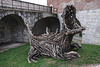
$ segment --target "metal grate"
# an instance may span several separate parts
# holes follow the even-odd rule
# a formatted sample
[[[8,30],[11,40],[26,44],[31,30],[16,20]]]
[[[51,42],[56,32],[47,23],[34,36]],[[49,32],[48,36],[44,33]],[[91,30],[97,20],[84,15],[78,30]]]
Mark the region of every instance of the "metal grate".
[[[52,12],[52,7],[41,5],[27,2],[22,1],[10,0],[0,0],[0,9],[13,10],[27,11],[32,11],[32,12],[36,11],[41,12]]]

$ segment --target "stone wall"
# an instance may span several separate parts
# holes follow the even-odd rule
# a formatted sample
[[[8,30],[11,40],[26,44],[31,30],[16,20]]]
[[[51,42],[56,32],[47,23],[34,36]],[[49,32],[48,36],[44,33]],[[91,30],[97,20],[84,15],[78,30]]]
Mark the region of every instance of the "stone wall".
[[[4,17],[0,20],[0,33],[1,31],[0,36],[0,43],[3,42],[26,42],[28,41],[24,41],[27,39],[23,37],[24,33],[23,35],[25,27],[23,26],[25,25],[23,21],[22,23],[22,20],[19,16],[15,15],[8,15]],[[16,18],[15,19],[15,17],[16,17]]]
[[[53,7],[58,9],[58,13],[61,13],[67,4],[68,5],[74,5],[76,7],[77,11],[89,10],[98,9],[100,8],[100,0],[47,0],[48,5],[49,7],[52,3]]]
[[[51,3],[53,6],[53,7],[58,9],[58,17],[60,21],[60,26],[62,31],[62,23],[63,21],[61,17],[62,12],[66,5],[74,5],[76,7],[77,13],[77,17],[81,23],[83,27],[84,25],[86,28],[86,30],[82,33],[84,34],[82,38],[82,43],[89,44],[93,44],[100,45],[100,29],[99,31],[100,25],[100,21],[99,23],[100,17],[100,0],[48,0],[48,7]]]
[[[82,26],[86,28],[86,29],[84,32],[83,30],[82,43],[88,44],[91,44],[100,45],[100,20],[99,22],[100,18],[100,9],[95,9],[97,10],[89,10],[81,11],[77,11],[76,15]],[[61,16],[62,13],[58,13],[58,17],[60,21],[61,27],[62,27],[62,24],[63,20]],[[62,29],[63,28],[61,28],[61,29]]]
[[[37,21],[43,18],[48,17],[52,17],[50,16],[55,17],[56,17],[56,14],[54,14],[46,12],[29,12],[21,11],[17,11],[13,10],[15,11],[11,10],[2,10],[4,11],[0,11],[0,39],[0,43],[3,42],[10,42],[8,41],[17,42],[28,42],[29,41],[29,37],[27,29],[25,26],[25,24],[27,21],[30,27],[30,29],[32,29]],[[8,30],[4,31],[5,30],[1,31],[1,28],[5,28],[4,27]],[[6,36],[5,37],[1,35],[6,34]],[[1,22],[2,20],[4,23]]]
[[[99,22],[100,18],[100,9],[95,9],[97,10],[92,10],[78,11],[77,13],[77,17],[81,23],[83,27],[84,26],[86,29],[87,30],[83,31],[84,36],[83,34],[82,41],[82,43],[91,44],[93,44],[100,45],[100,20]]]
[[[6,42],[11,41],[11,37],[10,26],[6,23],[2,21],[0,21],[0,42]]]

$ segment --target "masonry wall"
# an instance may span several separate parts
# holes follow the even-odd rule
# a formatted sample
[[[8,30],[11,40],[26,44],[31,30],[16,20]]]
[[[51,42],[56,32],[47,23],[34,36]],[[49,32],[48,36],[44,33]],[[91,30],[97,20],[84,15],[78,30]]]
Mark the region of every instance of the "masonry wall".
[[[94,10],[89,10],[81,11],[77,11],[76,15],[82,26],[86,28],[86,29],[84,32],[83,30],[82,43],[89,44],[93,44],[100,45],[100,9],[96,9]],[[63,13],[59,13],[58,16],[59,19],[61,24],[62,24],[63,20],[61,17],[61,14]],[[61,26],[62,28],[62,25]]]
[[[93,44],[100,45],[100,20],[99,22],[100,18],[100,0],[48,0],[48,7],[51,3],[53,6],[53,7],[58,9],[58,17],[60,21],[60,25],[62,28],[62,23],[63,21],[61,17],[62,12],[66,5],[74,5],[76,7],[77,13],[77,17],[81,23],[83,27],[84,26],[86,29],[87,30],[83,31],[84,36],[83,34],[82,39],[82,43],[89,44]]]
[[[100,0],[47,0],[48,6],[50,6],[52,4],[54,8],[57,8],[59,14],[60,13],[61,13],[67,4],[68,5],[74,5],[76,7],[77,11],[90,10],[99,9],[100,7]]]
[[[13,15],[9,15],[4,17],[0,20],[0,43],[5,42],[26,42],[26,39],[23,37],[24,33],[25,26],[23,25],[25,25],[21,18],[19,16]],[[16,18],[15,19],[15,17],[16,17]]]
[[[81,23],[83,27],[84,26],[86,29],[87,30],[83,31],[84,36],[83,34],[82,41],[82,43],[91,44],[93,44],[100,45],[100,20],[99,22],[100,18],[100,9],[95,9],[97,10],[92,10],[78,11],[77,13],[77,17]]]
[[[10,26],[2,21],[0,21],[0,44],[2,42],[6,42],[11,41],[11,37]]]
[[[16,42],[28,42],[29,40],[29,35],[27,29],[25,25],[25,24],[27,21],[30,27],[30,29],[32,29],[37,21],[43,18],[48,17],[56,17],[56,14],[54,14],[46,12],[30,12],[20,11],[6,10],[2,10],[4,11],[0,11],[0,43],[5,42],[11,42],[9,41]],[[5,36],[1,36],[4,34],[5,34]],[[4,28],[6,29],[1,29]]]

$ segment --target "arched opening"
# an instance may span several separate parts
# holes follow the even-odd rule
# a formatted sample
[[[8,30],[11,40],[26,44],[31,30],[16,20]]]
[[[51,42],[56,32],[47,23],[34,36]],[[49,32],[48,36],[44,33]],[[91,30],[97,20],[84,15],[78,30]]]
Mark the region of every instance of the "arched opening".
[[[46,33],[46,28],[47,26],[50,31],[51,32],[55,33],[58,28],[58,32],[60,32],[60,23],[58,18],[54,17],[47,17],[42,19],[41,19],[37,21],[32,29],[32,33],[36,36]]]
[[[11,14],[9,15],[8,15],[4,17],[0,20],[0,43],[14,42],[24,42],[23,35],[23,33],[25,26],[24,22],[22,18],[16,14]]]

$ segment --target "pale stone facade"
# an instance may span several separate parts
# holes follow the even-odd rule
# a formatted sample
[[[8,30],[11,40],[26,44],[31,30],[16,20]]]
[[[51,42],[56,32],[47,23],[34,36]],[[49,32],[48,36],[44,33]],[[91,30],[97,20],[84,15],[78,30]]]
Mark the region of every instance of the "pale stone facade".
[[[83,34],[82,41],[82,43],[91,44],[93,44],[100,45],[100,20],[99,22],[100,18],[100,9],[95,9],[97,10],[92,10],[78,11],[77,13],[77,17],[81,23],[83,27],[84,26],[86,29],[87,30],[83,31],[84,36]]]
[[[61,26],[60,24],[61,28],[62,27],[62,23],[63,21],[61,17],[62,12],[66,5],[74,5],[76,7],[77,11],[77,17],[81,23],[83,27],[87,28],[85,29],[87,30],[83,31],[84,36],[83,34],[82,39],[82,43],[89,44],[93,44],[100,45],[100,20],[99,22],[100,18],[100,0],[48,0],[48,7],[51,3],[53,6],[53,7],[58,9],[58,17],[60,21]]]

